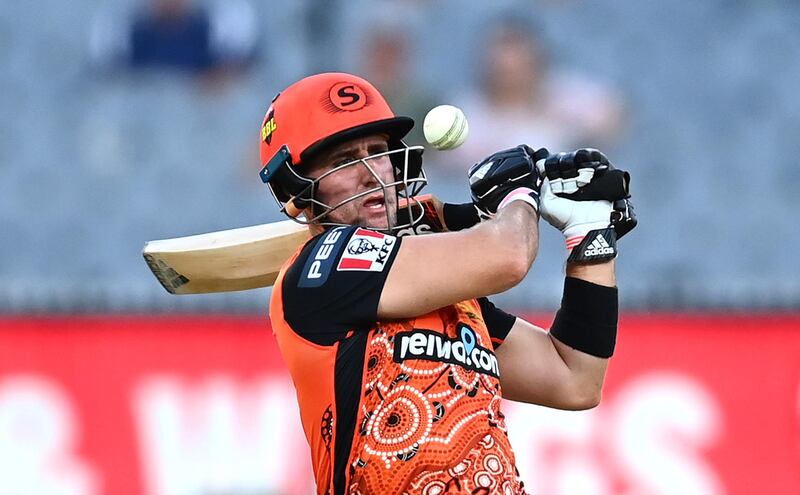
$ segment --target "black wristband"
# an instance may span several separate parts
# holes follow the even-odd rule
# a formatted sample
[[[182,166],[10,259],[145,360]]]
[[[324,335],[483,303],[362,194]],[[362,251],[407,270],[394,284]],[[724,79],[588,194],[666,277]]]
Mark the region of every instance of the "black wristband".
[[[618,292],[616,287],[606,287],[575,278],[566,277],[561,307],[557,313],[549,334],[575,349],[600,358],[609,358],[614,354],[618,321]]]
[[[456,231],[465,229],[473,226],[479,223],[480,221],[477,211],[472,203],[457,204],[443,203],[443,209],[444,223],[448,231]]]

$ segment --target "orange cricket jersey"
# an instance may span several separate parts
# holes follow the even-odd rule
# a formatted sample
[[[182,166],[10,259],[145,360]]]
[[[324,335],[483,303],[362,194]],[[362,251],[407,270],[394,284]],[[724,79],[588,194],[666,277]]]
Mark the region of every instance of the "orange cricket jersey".
[[[378,321],[375,316],[379,294],[402,239],[354,227],[327,230],[301,248],[282,269],[271,295],[270,314],[273,330],[295,386],[303,426],[310,448],[318,494],[426,494],[449,493],[482,494],[524,494],[502,414],[498,363],[493,350],[506,334],[513,319],[484,300],[468,300],[410,320]],[[502,328],[495,336],[488,328]]]

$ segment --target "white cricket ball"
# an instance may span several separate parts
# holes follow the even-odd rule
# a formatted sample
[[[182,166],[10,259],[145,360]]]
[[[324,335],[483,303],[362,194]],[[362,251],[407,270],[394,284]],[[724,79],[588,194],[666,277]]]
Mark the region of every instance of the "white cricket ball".
[[[469,130],[468,122],[462,110],[452,105],[439,105],[430,110],[425,117],[423,125],[423,130],[424,136],[427,142],[437,149],[442,150],[451,150],[461,145],[466,140]]]

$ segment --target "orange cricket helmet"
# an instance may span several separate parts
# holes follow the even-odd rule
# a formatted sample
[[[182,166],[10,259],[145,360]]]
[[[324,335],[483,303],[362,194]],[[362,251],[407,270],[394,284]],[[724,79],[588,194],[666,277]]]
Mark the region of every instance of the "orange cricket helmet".
[[[373,85],[361,77],[345,73],[321,73],[304,78],[288,87],[274,98],[262,121],[260,140],[261,180],[269,185],[279,203],[287,203],[293,199],[299,208],[304,208],[312,198],[314,187],[309,187],[310,180],[301,173],[303,164],[323,149],[350,139],[380,133],[387,134],[390,150],[407,149],[405,164],[401,153],[392,157],[396,176],[403,174],[402,180],[424,176],[422,170],[421,149],[408,148],[401,140],[415,124],[412,118],[395,115],[385,99]]]

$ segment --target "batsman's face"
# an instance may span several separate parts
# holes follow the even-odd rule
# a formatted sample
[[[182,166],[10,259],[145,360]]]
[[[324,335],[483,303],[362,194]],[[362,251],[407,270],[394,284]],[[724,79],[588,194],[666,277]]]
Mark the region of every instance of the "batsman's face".
[[[397,198],[394,186],[382,187],[382,184],[391,184],[395,181],[392,163],[389,156],[370,157],[389,151],[385,136],[375,135],[345,142],[324,152],[311,163],[305,174],[311,178],[320,178],[316,196],[318,200],[332,207],[345,203],[329,213],[328,220],[332,222],[381,229],[388,229],[396,225],[397,207]],[[351,199],[372,189],[373,192]]]

